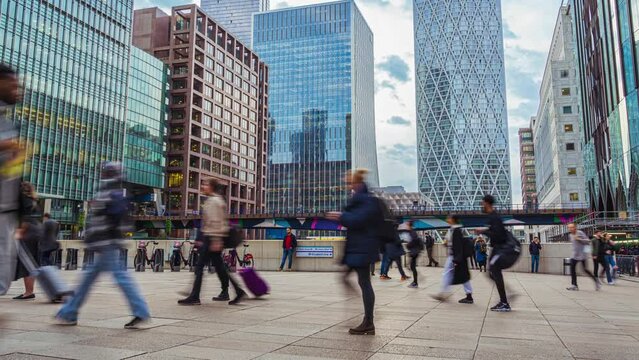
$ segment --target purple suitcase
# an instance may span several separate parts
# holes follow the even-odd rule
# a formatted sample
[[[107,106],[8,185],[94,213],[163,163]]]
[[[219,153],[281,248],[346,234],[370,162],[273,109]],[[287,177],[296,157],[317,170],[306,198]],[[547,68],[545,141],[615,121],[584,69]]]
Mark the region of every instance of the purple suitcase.
[[[238,271],[248,289],[254,296],[259,297],[269,293],[269,287],[267,283],[261,278],[253,268],[245,268]]]

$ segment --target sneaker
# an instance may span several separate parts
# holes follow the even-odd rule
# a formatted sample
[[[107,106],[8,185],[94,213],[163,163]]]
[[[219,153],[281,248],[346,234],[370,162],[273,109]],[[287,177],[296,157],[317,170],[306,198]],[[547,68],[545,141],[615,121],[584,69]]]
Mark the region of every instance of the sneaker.
[[[387,275],[381,275],[380,278],[382,280],[391,280],[392,278]]]
[[[233,300],[229,301],[228,305],[236,305],[240,303],[242,299],[246,296],[246,292],[245,292],[241,290],[240,291]]]
[[[17,296],[12,298],[14,300],[34,300],[35,298],[35,294],[30,294],[32,295],[25,296],[22,294],[21,294]]]
[[[55,324],[61,326],[76,326],[77,324],[77,320],[68,320],[61,317],[56,316],[55,318],[56,322]]]
[[[491,311],[500,312],[510,312],[511,310],[511,308],[509,304],[500,302],[496,305],[490,308]]]
[[[443,293],[438,293],[440,294],[431,295],[432,298],[441,302],[442,302],[446,301],[448,297]]]
[[[280,268],[276,271],[281,272],[282,272],[282,270],[284,269]]]
[[[212,298],[213,301],[229,301],[230,299],[228,292],[224,292],[219,293],[221,294],[217,296]]]
[[[574,286],[571,286],[567,288],[566,289],[566,290],[573,291],[577,291],[579,290],[578,286],[572,285]]]
[[[596,284],[595,288],[597,292],[598,291],[601,290],[602,286],[601,282],[599,281],[597,281]]]
[[[474,299],[471,297],[467,297],[458,301],[459,303],[464,304],[474,304]]]
[[[185,299],[179,300],[178,303],[180,305],[190,306],[197,305],[201,305],[200,299],[186,298]]]
[[[127,329],[139,329],[140,326],[145,324],[149,322],[149,319],[145,319],[138,317],[134,317],[131,321],[124,325],[124,328]]]
[[[408,288],[412,288],[414,289],[418,288],[418,284],[417,284],[413,282],[414,283],[411,283],[408,287]]]
[[[407,280],[410,279],[410,276],[403,276],[400,278],[400,282],[401,280],[402,282]]]

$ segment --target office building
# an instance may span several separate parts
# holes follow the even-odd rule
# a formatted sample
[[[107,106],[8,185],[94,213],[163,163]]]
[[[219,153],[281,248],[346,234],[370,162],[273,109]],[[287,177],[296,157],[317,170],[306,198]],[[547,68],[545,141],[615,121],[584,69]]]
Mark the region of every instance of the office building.
[[[215,22],[226,29],[227,31],[235,36],[237,40],[250,47],[252,43],[252,26],[253,14],[269,10],[270,0],[201,0],[201,7],[209,16],[213,18]]]
[[[70,230],[78,221],[87,201],[94,195],[99,179],[99,163],[104,160],[122,161],[125,147],[127,92],[133,0],[91,1],[42,1],[0,0],[0,62],[10,64],[20,72],[23,88],[23,102],[14,110],[13,119],[19,128],[27,159],[24,170],[24,179],[34,184],[41,200],[43,210],[51,213],[53,218],[61,222],[63,231]]]
[[[264,203],[263,177],[265,173],[263,161],[267,138],[265,134],[268,117],[268,70],[257,55],[195,5],[173,6],[170,16],[155,8],[136,10],[134,16],[133,43],[166,63],[171,71],[169,99],[167,178],[168,187],[165,194],[169,199],[166,210],[172,214],[190,214],[199,212],[201,202],[200,185],[203,180],[213,177],[219,180],[231,213],[251,213],[261,209]]]
[[[637,93],[639,70],[637,55],[639,48],[639,3],[632,1],[607,2],[591,0],[571,0],[569,10],[574,20],[575,44],[577,56],[578,82],[580,89],[579,97],[583,122],[581,126],[583,134],[584,169],[588,204],[594,211],[611,211],[638,210],[639,184],[639,102]]]
[[[536,194],[535,159],[535,156],[533,138],[532,128],[520,128],[518,132],[519,136],[520,154],[520,170],[521,180],[522,202],[525,209],[534,209],[537,203]],[[531,127],[535,120],[534,116],[531,120]]]
[[[414,0],[414,32],[416,80],[418,171],[419,190],[433,200],[437,209],[468,209],[479,205],[482,197],[487,194],[495,196],[499,206],[509,206],[511,201],[510,159],[509,154],[501,7],[500,0]]]
[[[539,206],[543,208],[569,208],[582,207],[586,200],[585,189],[583,155],[581,143],[580,112],[578,91],[579,87],[574,56],[575,44],[572,27],[572,20],[567,6],[562,6],[558,15],[540,90],[540,101],[533,130],[536,170],[537,198]]]
[[[128,102],[126,122],[126,142],[124,152],[124,164],[126,171],[127,190],[129,191],[136,208],[134,213],[143,214],[161,214],[162,194],[165,184],[166,146],[165,141],[167,108],[168,67],[160,60],[138,48],[132,46],[131,53],[128,88]]]
[[[315,212],[339,209],[346,204],[349,193],[344,175],[348,169],[368,168],[370,186],[378,186],[378,174],[375,136],[373,35],[365,20],[354,2],[346,0],[329,3],[276,10],[256,14],[254,18],[254,49],[270,67],[270,110],[267,191],[268,210],[286,212]]]

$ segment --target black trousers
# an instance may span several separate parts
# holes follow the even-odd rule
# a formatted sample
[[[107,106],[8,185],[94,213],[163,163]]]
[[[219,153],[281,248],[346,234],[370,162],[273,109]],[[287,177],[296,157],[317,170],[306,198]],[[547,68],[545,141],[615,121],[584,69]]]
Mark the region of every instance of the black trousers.
[[[368,265],[363,267],[349,268],[346,275],[350,274],[353,270],[357,273],[358,279],[358,284],[361,290],[363,299],[365,319],[372,321],[374,316],[375,293],[374,292],[371,281],[370,268]]]
[[[204,271],[205,267],[212,263],[215,268],[216,273],[221,283],[222,291],[228,291],[229,285],[229,281],[233,286],[237,294],[242,291],[238,283],[229,275],[228,270],[223,261],[221,252],[212,252],[208,250],[209,246],[206,242],[200,249],[199,259],[195,271],[195,278],[190,298],[199,299]]]
[[[434,259],[433,254],[433,247],[426,248],[429,261],[429,266],[432,266],[433,264],[438,265],[438,262]]]
[[[419,255],[420,254],[416,254],[413,256],[412,254],[410,257],[410,270],[412,271],[413,277],[413,282],[414,284],[418,284],[418,277],[417,266],[417,262]]]
[[[404,277],[406,276],[405,272],[403,268],[402,261],[402,257],[398,257],[390,260],[387,271],[392,267],[393,262],[395,262],[397,265],[398,270],[401,276]]]
[[[498,291],[500,298],[500,302],[508,304],[504,280],[502,271],[508,267],[504,266],[504,262],[505,264],[504,254],[496,253],[492,253],[490,259],[489,274],[490,278],[494,281]]]
[[[604,256],[597,256],[597,259],[594,259],[594,272],[595,276],[599,277],[605,273],[606,275],[610,274],[609,264],[608,263],[605,258],[605,254]],[[599,268],[600,264],[602,268],[602,271],[600,275]]]
[[[577,286],[577,281],[576,264],[581,263],[583,267],[585,273],[590,277],[597,283],[598,280],[596,276],[588,270],[586,261],[584,260],[579,260],[571,259],[570,266],[572,285]]]

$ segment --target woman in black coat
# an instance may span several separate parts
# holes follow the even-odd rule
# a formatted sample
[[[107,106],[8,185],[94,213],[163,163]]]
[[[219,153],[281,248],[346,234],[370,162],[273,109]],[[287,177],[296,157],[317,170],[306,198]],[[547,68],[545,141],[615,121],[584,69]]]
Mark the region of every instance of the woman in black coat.
[[[377,199],[370,194],[365,183],[366,170],[357,170],[352,173],[347,174],[347,181],[353,193],[347,205],[342,213],[333,212],[326,215],[328,219],[338,221],[347,228],[346,243],[342,263],[348,267],[347,275],[353,271],[357,273],[359,286],[362,292],[365,314],[363,321],[360,325],[349,330],[349,334],[360,335],[375,335],[375,328],[373,319],[375,296],[371,282],[370,264],[378,260],[379,256],[379,243],[377,227],[375,224],[379,224],[384,220]]]
[[[460,300],[459,303],[472,304],[474,301],[472,295],[472,287],[470,281],[470,275],[467,258],[464,252],[464,243],[469,240],[465,239],[462,232],[462,227],[456,215],[449,215],[447,221],[451,227],[447,235],[448,256],[442,277],[441,293],[433,297],[441,301],[447,299],[451,285],[463,284],[466,295],[466,297]]]
[[[17,237],[21,242],[20,246],[27,251],[34,261],[34,264],[38,265],[38,243],[42,235],[41,216],[38,205],[35,189],[32,183],[24,182],[21,184],[20,205],[20,227],[17,231]],[[35,279],[24,265],[20,259],[18,259],[15,280],[24,279],[25,288],[25,292],[13,298],[15,300],[31,300],[35,299],[34,289]]]

